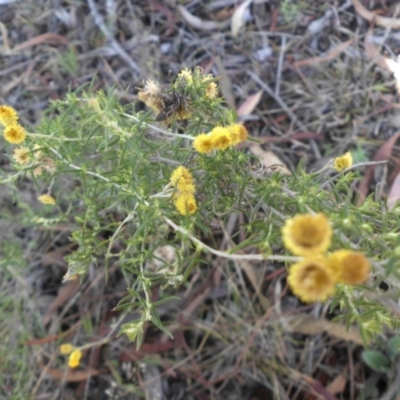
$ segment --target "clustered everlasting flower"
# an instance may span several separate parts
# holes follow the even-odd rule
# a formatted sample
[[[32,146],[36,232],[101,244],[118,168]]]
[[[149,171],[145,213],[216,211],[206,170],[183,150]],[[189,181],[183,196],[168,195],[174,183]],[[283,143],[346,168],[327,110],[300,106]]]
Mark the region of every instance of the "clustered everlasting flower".
[[[351,154],[352,153],[348,152],[343,155],[339,157],[335,158],[333,164],[335,169],[340,172],[346,169],[351,167],[353,163],[353,159]]]
[[[18,144],[22,143],[25,139],[26,137],[26,133],[24,129],[24,128],[19,125],[10,125],[6,127],[4,131],[4,138],[10,143],[14,144]]]
[[[13,108],[9,106],[1,105],[0,108],[0,123],[4,126],[17,125],[18,123],[18,117],[19,119],[17,112]]]
[[[248,136],[248,132],[244,126],[240,124],[234,124],[226,127],[216,126],[210,133],[206,134],[201,134],[196,137],[194,141],[193,146],[196,151],[200,153],[207,153],[215,149],[218,150],[225,150],[230,147],[238,144],[246,140]]]
[[[18,124],[18,117],[17,113],[13,108],[9,106],[1,105],[0,108],[0,123],[4,128],[4,138],[10,143],[15,144],[19,144],[23,142],[26,137],[26,133],[23,127]]]
[[[173,172],[170,178],[170,182],[172,186],[176,188],[176,190],[174,193],[174,204],[176,208],[181,215],[190,215],[196,212],[197,208],[196,201],[194,195],[196,189],[194,183],[193,177],[189,170],[182,166],[178,166]]]
[[[282,230],[282,234],[285,247],[297,255],[305,257],[304,259],[290,267],[288,277],[288,283],[294,294],[305,302],[323,301],[335,292],[335,284],[340,283],[354,285],[364,283],[370,274],[370,265],[368,260],[362,253],[343,249],[324,255],[331,243],[332,229],[328,220],[324,214],[319,213],[314,215],[308,214],[301,214],[287,220]]]

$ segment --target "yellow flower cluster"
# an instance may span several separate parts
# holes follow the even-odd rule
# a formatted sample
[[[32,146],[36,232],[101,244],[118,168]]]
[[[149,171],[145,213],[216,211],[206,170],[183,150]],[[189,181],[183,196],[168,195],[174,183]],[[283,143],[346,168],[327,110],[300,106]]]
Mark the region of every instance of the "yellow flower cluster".
[[[18,124],[18,118],[17,112],[13,108],[9,106],[1,105],[0,108],[0,124],[4,126],[4,137],[9,143],[16,144],[22,143],[26,137],[26,133],[23,127]]]
[[[82,352],[79,348],[75,348],[74,346],[69,343],[65,343],[60,346],[60,353],[64,355],[68,355],[69,354],[68,362],[68,366],[71,368],[76,368],[79,366],[82,356]]]
[[[348,152],[343,155],[334,159],[334,164],[333,164],[335,169],[340,172],[352,166],[353,164],[353,160],[352,156],[350,152]]]
[[[201,134],[196,137],[194,141],[193,146],[196,151],[200,153],[207,153],[215,149],[220,150],[224,150],[230,147],[238,144],[246,140],[248,136],[248,132],[244,126],[240,124],[234,124],[226,127],[216,126],[210,133],[206,134]]]
[[[288,283],[294,294],[304,302],[322,301],[334,293],[336,284],[341,283],[354,285],[363,283],[368,278],[370,271],[370,265],[368,260],[362,253],[343,249],[324,255],[331,243],[332,229],[327,217],[322,214],[301,214],[287,220],[282,230],[283,240],[285,247],[297,255],[305,257],[303,260],[290,267],[288,278]]]
[[[176,208],[181,215],[190,215],[196,212],[197,208],[196,200],[194,196],[196,189],[194,183],[193,177],[189,170],[182,166],[180,166],[174,170],[170,178],[170,182],[172,186],[176,188],[174,195],[174,204]]]

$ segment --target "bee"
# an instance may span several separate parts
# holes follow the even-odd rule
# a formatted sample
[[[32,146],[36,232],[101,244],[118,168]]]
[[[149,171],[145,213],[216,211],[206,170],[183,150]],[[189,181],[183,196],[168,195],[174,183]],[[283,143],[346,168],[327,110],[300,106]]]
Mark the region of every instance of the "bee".
[[[191,113],[190,110],[190,100],[186,94],[181,93],[177,90],[171,85],[165,85],[161,88],[160,97],[160,101],[163,105],[162,109],[156,117],[156,121],[160,122],[163,121],[168,121],[174,117],[179,120],[188,119]]]
[[[158,122],[165,121],[168,123],[174,118],[178,120],[188,119],[191,115],[191,99],[185,92],[183,87],[178,86],[171,84],[160,86],[158,83],[148,80],[143,88],[139,89],[138,98],[157,113],[156,119]]]

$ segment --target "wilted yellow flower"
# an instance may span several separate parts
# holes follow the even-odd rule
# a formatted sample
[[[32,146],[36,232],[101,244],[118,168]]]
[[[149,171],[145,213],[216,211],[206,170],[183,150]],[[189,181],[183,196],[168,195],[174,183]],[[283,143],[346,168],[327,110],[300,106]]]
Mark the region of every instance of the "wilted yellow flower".
[[[56,167],[55,163],[53,159],[48,157],[43,157],[40,161],[42,165],[42,166],[48,173],[52,174],[56,171]]]
[[[227,127],[231,136],[232,145],[235,145],[240,143],[246,141],[248,137],[248,133],[246,128],[241,124],[234,124]]]
[[[139,100],[145,103],[149,107],[159,113],[164,109],[164,103],[162,99],[161,93],[161,89],[160,85],[156,82],[151,80],[147,80],[145,84],[144,88],[139,89],[138,96]]]
[[[337,282],[354,285],[363,283],[368,279],[370,272],[370,265],[368,259],[361,253],[348,250],[339,250],[332,253],[328,256],[328,262],[331,269]]]
[[[343,155],[334,159],[334,168],[338,171],[340,172],[352,166],[353,162],[353,160],[352,156],[350,152],[348,152]]]
[[[178,211],[181,215],[190,215],[196,212],[197,208],[196,200],[195,199],[193,195],[194,194],[186,193],[179,193],[174,199],[174,204]]]
[[[186,68],[182,70],[181,70],[179,74],[178,73],[178,78],[183,78],[189,83],[191,83],[193,80],[192,71]]]
[[[209,134],[206,134],[202,133],[204,134],[199,134],[195,139],[193,143],[193,146],[196,151],[200,153],[207,153],[214,149],[215,147],[215,142],[213,136]]]
[[[335,289],[335,283],[332,271],[329,267],[327,260],[320,256],[307,258],[302,261],[297,263],[290,267],[288,277],[288,283],[294,294],[304,302],[309,303],[309,302],[322,301],[334,293]]]
[[[82,356],[82,351],[79,349],[75,349],[70,355],[68,361],[68,366],[71,368],[75,368],[79,366]]]
[[[70,343],[65,343],[60,346],[60,353],[64,355],[70,354],[74,349],[74,345],[73,347]]]
[[[15,109],[9,106],[4,105],[0,105],[0,124],[4,125],[5,126],[13,125],[17,125],[18,118],[19,118]]]
[[[13,153],[13,157],[16,162],[21,165],[25,165],[29,163],[31,159],[30,154],[30,149],[26,147],[20,147],[22,148],[18,148],[14,149]]]
[[[193,177],[189,170],[185,167],[184,166],[180,166],[175,169],[171,175],[170,180],[171,185],[174,186],[178,187],[179,189],[183,190],[189,185],[193,185]]]
[[[35,168],[34,167],[33,174],[36,178],[37,177],[41,176],[43,174],[43,170],[42,166],[39,166]]]
[[[25,132],[24,128],[19,125],[7,125],[4,131],[4,136],[6,140],[10,143],[17,144],[21,143],[25,140],[26,136],[26,132]]]
[[[309,256],[323,253],[327,250],[331,242],[332,230],[331,226],[326,216],[320,213],[315,215],[309,214],[301,214],[297,215],[293,218],[287,219],[282,229],[283,240],[285,247],[297,255],[304,256]]]
[[[54,197],[48,194],[45,194],[40,196],[39,195],[38,200],[42,203],[48,205],[54,205],[56,203]]]
[[[214,142],[214,145],[216,149],[223,150],[227,149],[228,147],[232,145],[232,140],[231,135],[228,129],[228,128],[217,126],[211,132],[211,136]]]

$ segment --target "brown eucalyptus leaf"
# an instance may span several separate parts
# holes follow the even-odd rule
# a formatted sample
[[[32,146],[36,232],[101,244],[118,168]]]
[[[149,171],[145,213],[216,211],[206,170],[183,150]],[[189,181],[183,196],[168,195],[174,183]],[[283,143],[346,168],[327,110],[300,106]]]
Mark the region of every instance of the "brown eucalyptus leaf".
[[[240,30],[244,25],[245,21],[244,17],[247,10],[247,9],[252,2],[254,0],[247,0],[243,3],[237,8],[232,16],[231,23],[231,32],[233,37],[237,36]]]
[[[247,97],[247,98],[240,106],[237,111],[238,116],[250,115],[254,110],[258,104],[260,100],[263,93],[262,89],[256,93]]]

